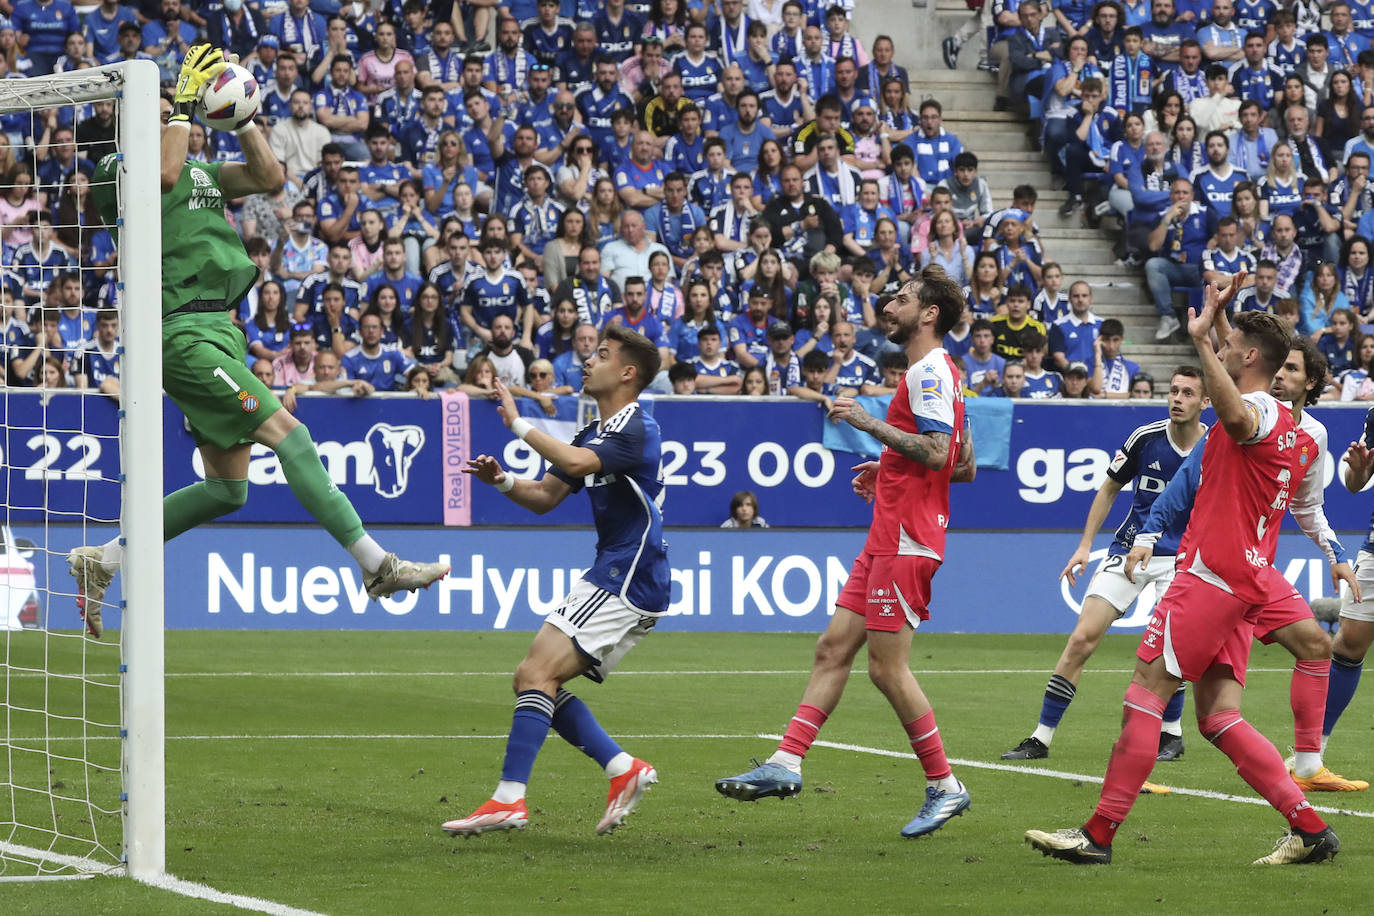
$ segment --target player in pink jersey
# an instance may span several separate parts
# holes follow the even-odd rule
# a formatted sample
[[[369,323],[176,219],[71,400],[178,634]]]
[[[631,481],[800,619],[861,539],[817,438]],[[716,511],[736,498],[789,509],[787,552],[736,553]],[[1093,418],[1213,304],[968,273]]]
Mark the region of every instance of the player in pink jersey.
[[[778,750],[764,763],[743,774],[716,781],[720,793],[741,800],[794,796],[802,790],[801,761],[842,696],[857,651],[867,644],[870,677],[894,707],[928,779],[925,801],[915,818],[901,830],[903,836],[918,837],[932,832],[970,806],[969,792],[951,771],[930,704],[911,672],[908,659],[914,630],[928,617],[932,578],[943,558],[951,481],[972,480],[975,472],[973,446],[967,435],[959,371],[941,345],[942,337],[960,320],[964,307],[961,290],[939,267],[928,267],[902,288],[883,310],[895,326],[889,339],[905,347],[910,363],[883,421],[869,415],[850,398],[837,398],[829,416],[872,434],[884,447],[880,460],[856,466],[855,492],[874,504],[874,516],[867,542],[837,600],[836,612],[818,643],[810,680]]]
[[[1240,716],[1240,705],[1252,633],[1258,622],[1280,616],[1285,604],[1304,601],[1270,564],[1270,543],[1293,492],[1294,476],[1301,476],[1297,427],[1289,410],[1268,393],[1291,348],[1292,333],[1284,323],[1264,312],[1240,314],[1216,353],[1209,335],[1222,302],[1209,283],[1201,315],[1190,311],[1188,330],[1197,350],[1218,422],[1208,433],[1202,457],[1202,473],[1192,515],[1179,549],[1178,574],[1154,612],[1138,650],[1137,668],[1125,696],[1122,734],[1112,750],[1097,810],[1081,828],[1026,832],[1026,840],[1042,852],[1078,864],[1105,864],[1111,861],[1111,842],[1154,765],[1164,704],[1183,680],[1194,682],[1199,731],[1235,763],[1241,777],[1288,819],[1290,830],[1258,864],[1315,863],[1335,856],[1340,842],[1291,779],[1276,748]]]

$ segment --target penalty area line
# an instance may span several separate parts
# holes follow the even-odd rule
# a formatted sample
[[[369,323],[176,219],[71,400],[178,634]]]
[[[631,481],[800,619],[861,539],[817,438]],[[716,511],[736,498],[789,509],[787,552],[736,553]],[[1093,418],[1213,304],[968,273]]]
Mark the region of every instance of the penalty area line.
[[[993,771],[1045,777],[1069,781],[1080,781],[1099,785],[1103,783],[1103,777],[1055,770],[1040,767],[1020,766],[950,757],[949,763],[956,766]],[[1261,798],[1236,795],[1209,790],[1195,789],[1169,785],[1172,794],[1267,807],[1271,806]],[[814,746],[892,758],[916,760],[916,754],[862,745],[816,740]],[[1374,819],[1374,812],[1315,805],[1314,810],[1324,813]],[[775,734],[759,734],[759,739],[781,740],[783,736]]]

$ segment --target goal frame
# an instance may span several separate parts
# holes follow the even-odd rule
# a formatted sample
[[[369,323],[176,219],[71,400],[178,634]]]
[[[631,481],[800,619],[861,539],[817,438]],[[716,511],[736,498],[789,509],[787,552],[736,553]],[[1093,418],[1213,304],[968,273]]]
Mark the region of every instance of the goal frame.
[[[119,432],[121,493],[120,532],[124,546],[121,613],[121,761],[124,869],[132,877],[146,879],[165,873],[165,750],[163,521],[160,509],[163,496],[161,302],[160,73],[155,61],[139,60],[41,77],[0,81],[0,114],[111,100],[117,105],[120,213],[118,220],[118,294],[122,303]]]

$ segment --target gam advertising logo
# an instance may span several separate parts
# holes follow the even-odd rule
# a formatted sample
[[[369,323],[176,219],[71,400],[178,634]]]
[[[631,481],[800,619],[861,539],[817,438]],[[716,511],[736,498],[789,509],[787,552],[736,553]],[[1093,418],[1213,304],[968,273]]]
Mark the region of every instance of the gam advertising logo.
[[[331,440],[316,441],[316,446],[321,460],[333,484],[338,487],[370,487],[382,498],[395,499],[405,494],[411,483],[411,473],[417,458],[426,445],[426,432],[420,425],[394,425],[380,422],[371,426],[360,440],[342,442]],[[275,454],[265,446],[256,444],[252,448],[248,474],[249,483],[255,485],[286,485],[287,481]],[[193,471],[203,480],[205,473],[200,455],[197,451],[192,454]]]

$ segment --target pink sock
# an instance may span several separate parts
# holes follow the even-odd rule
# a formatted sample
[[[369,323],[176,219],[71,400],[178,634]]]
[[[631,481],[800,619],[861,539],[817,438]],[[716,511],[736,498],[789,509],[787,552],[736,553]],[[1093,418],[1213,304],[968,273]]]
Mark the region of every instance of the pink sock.
[[[829,715],[818,707],[806,704],[800,704],[796,713],[789,723],[782,741],[779,746],[779,750],[804,757],[827,719]]]
[[[1110,845],[1117,830],[1128,814],[1156,761],[1163,714],[1166,702],[1142,686],[1132,683],[1125,694],[1122,732],[1112,751],[1105,777],[1100,801],[1095,813],[1085,826],[1090,838],[1100,845]]]
[[[1326,824],[1315,811],[1290,776],[1277,749],[1234,710],[1226,710],[1207,717],[1198,724],[1202,734],[1233,761],[1240,776],[1286,818],[1292,827],[1314,834],[1326,828]]]
[[[947,760],[933,710],[915,720],[903,725],[912,747],[922,764],[927,780],[934,781],[951,776],[952,770]]]
[[[1294,718],[1295,750],[1301,752],[1321,753],[1321,733],[1325,711],[1330,668],[1330,659],[1322,660],[1299,660],[1295,663],[1290,686],[1290,701]]]

